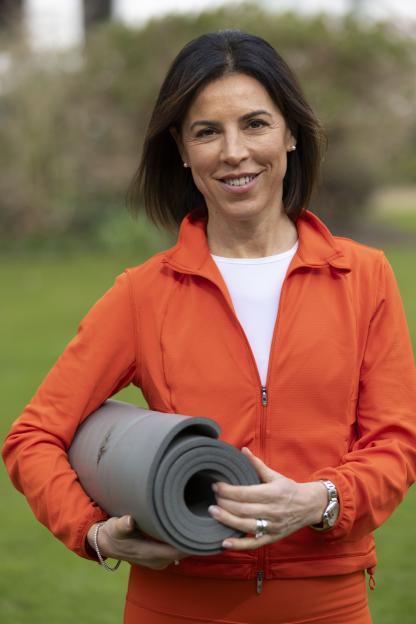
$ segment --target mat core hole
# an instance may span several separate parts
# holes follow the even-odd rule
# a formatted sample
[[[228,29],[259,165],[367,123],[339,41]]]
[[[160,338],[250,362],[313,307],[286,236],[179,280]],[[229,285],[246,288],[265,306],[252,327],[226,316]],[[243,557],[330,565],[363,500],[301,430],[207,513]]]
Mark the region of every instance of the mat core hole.
[[[185,487],[184,494],[185,504],[192,513],[198,516],[202,516],[211,517],[207,510],[211,504],[216,504],[215,494],[212,490],[212,484],[222,479],[218,474],[206,470],[195,473],[188,481]]]

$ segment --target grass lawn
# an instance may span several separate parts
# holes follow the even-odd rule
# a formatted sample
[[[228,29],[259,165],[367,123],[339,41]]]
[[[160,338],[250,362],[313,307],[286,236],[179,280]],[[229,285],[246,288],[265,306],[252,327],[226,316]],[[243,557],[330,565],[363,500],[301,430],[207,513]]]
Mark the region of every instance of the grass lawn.
[[[2,258],[0,269],[3,299],[0,305],[0,316],[2,336],[0,391],[2,398],[2,414],[0,433],[3,438],[13,420],[17,417],[56,358],[75,331],[79,320],[125,266],[137,264],[142,259],[121,255],[88,254],[79,252],[74,255],[27,258]],[[0,597],[0,621],[4,624],[71,624],[75,623],[102,624],[121,622],[128,567],[124,563],[117,574],[106,574],[98,565],[81,560],[68,551],[35,521],[23,497],[11,488],[3,466],[1,472],[2,511]],[[404,503],[378,533],[379,566],[376,574],[377,588],[370,596],[375,624],[414,624],[416,617],[414,534],[416,507],[415,491],[412,490]],[[395,269],[405,304],[413,339],[416,345],[416,300],[414,290],[414,268],[416,264],[416,250],[390,249],[386,251]],[[139,403],[142,399],[132,387],[121,393],[125,400]]]

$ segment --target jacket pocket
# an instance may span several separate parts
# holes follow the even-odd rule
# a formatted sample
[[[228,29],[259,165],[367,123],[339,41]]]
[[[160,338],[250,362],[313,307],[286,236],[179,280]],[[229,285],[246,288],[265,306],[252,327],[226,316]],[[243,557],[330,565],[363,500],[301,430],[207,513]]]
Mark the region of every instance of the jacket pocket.
[[[345,452],[350,452],[359,437],[359,424],[357,416],[358,400],[358,396],[354,396],[350,401],[349,405],[347,425],[348,429],[346,439]]]

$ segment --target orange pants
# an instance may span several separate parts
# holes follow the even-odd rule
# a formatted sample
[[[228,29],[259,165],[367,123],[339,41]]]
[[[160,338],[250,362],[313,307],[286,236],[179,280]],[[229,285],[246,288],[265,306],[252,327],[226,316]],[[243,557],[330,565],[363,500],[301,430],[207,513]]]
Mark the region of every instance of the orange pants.
[[[124,624],[183,624],[215,622],[231,624],[371,624],[364,571],[340,576],[266,580],[261,594],[256,593],[254,580],[209,579],[196,577],[181,577],[148,570],[144,571],[138,569],[133,572],[135,590],[133,597],[131,589],[127,597]]]

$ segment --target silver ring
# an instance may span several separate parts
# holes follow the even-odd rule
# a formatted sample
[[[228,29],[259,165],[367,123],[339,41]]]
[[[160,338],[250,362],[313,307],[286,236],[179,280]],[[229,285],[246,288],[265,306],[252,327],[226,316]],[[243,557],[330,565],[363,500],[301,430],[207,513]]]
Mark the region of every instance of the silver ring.
[[[267,520],[263,519],[256,519],[256,527],[255,538],[258,539],[262,537],[267,534],[269,522]]]

